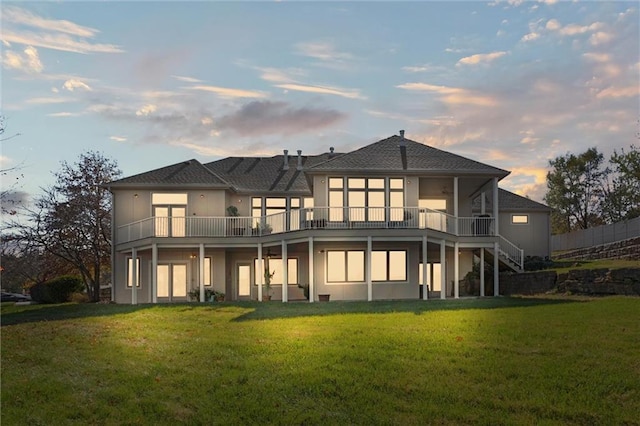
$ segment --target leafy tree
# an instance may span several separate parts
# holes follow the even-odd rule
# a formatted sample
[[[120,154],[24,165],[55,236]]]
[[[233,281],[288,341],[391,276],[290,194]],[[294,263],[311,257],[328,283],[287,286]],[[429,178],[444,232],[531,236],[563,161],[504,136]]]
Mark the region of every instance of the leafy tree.
[[[569,154],[553,159],[549,163],[552,169],[547,175],[547,185],[548,191],[544,199],[550,207],[554,209],[554,216],[552,223],[554,233],[570,231],[576,229],[585,229],[601,223],[599,216],[603,194],[602,183],[608,173],[607,169],[601,169],[604,158],[602,154],[594,147],[579,155]]]
[[[632,144],[628,153],[622,149],[620,155],[616,150],[609,161],[612,167],[612,179],[604,185],[605,197],[603,201],[603,207],[602,212],[604,217],[611,223],[629,219],[640,216],[640,149]]]
[[[90,300],[99,301],[102,270],[110,267],[111,245],[111,196],[105,185],[121,175],[116,163],[99,153],[90,151],[80,155],[78,163],[72,164],[63,161],[61,170],[54,174],[56,182],[53,186],[44,190],[44,194],[35,199],[35,208],[25,210],[29,221],[26,225],[14,223],[14,227],[20,235],[22,241],[29,241],[40,249],[61,259],[75,268],[83,279]]]

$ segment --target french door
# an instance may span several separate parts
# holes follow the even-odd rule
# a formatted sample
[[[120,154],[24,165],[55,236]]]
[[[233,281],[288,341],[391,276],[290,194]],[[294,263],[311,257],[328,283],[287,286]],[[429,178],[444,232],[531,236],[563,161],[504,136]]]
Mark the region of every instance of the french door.
[[[154,206],[155,226],[155,235],[159,237],[185,237],[185,224],[186,208],[183,206]]]
[[[172,301],[186,300],[187,296],[187,264],[157,264],[157,298]]]

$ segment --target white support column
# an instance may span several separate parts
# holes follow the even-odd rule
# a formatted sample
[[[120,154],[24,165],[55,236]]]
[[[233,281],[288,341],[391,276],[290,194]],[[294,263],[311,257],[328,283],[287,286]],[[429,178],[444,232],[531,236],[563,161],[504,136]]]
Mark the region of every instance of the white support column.
[[[455,241],[454,246],[454,298],[458,299],[459,297],[459,279],[460,281],[459,272],[459,243]]]
[[[499,243],[495,241],[494,246],[494,272],[493,270],[494,276],[494,296],[498,296],[499,294]]]
[[[440,243],[440,252],[441,274],[441,296],[440,294],[441,299],[446,299],[446,253],[445,240],[443,239]]]
[[[308,286],[309,302],[313,304],[315,295],[314,297],[315,292],[314,287],[314,276],[315,272],[314,267],[314,242],[313,237],[309,237],[308,248]]]
[[[459,236],[459,199],[458,201],[459,195],[459,184],[458,177],[454,177],[454,186],[453,190],[454,194],[453,193],[454,201],[454,207],[455,227],[455,234]]]
[[[158,250],[157,245],[155,242],[152,246],[152,250],[151,281],[151,288],[152,286],[151,293],[152,291],[151,299],[153,303],[157,303],[157,278],[158,256]]]
[[[499,236],[499,216],[498,195],[498,190],[499,192],[498,183],[498,178],[493,178],[493,206],[494,228],[494,234]]]
[[[367,240],[366,261],[366,267],[365,269],[366,273],[367,291],[367,295],[368,301],[373,301],[372,274],[372,264],[371,266],[372,258],[372,237],[368,236]]]
[[[431,286],[430,280],[430,276],[428,266],[428,257],[427,248],[428,244],[426,235],[423,235],[422,242],[422,260],[423,282],[423,300],[428,300],[428,296],[429,290]]]
[[[258,257],[257,266],[258,270],[255,274],[257,282],[256,283],[258,291],[258,301],[262,303],[263,285],[264,272],[263,257],[263,248],[262,244],[258,244],[258,252],[257,259]]]
[[[481,247],[480,252],[480,297],[484,297],[485,295],[485,249]]]
[[[132,305],[137,305],[137,290],[138,282],[137,277],[138,279],[137,260],[137,250],[134,246],[132,249],[132,261],[131,272],[132,280],[131,285],[132,283],[131,289],[132,293],[131,300]]]
[[[282,303],[288,302],[288,267],[287,248],[287,244],[284,239],[282,242],[282,258],[283,266],[282,268],[283,272],[282,295]]]
[[[202,242],[199,247],[199,282],[200,298],[200,302],[205,302],[204,282],[205,270],[204,260],[205,252],[204,244]]]

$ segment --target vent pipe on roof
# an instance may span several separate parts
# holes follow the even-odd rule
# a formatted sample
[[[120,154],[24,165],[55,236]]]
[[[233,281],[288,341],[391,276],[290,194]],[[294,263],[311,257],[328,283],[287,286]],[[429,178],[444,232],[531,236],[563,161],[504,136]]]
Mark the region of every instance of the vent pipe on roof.
[[[400,141],[399,146],[401,147],[405,147],[406,144],[404,136],[404,130],[401,130],[399,131],[400,135]]]
[[[401,130],[399,131],[400,137],[404,139],[404,136],[405,130]]]
[[[283,170],[287,170],[289,169],[288,158],[288,150],[284,150],[284,157]]]
[[[329,157],[331,158],[333,156],[334,152],[334,147],[330,147],[329,149],[330,149]]]
[[[302,170],[303,167],[302,162],[302,150],[297,150],[298,158],[297,166],[297,170]]]

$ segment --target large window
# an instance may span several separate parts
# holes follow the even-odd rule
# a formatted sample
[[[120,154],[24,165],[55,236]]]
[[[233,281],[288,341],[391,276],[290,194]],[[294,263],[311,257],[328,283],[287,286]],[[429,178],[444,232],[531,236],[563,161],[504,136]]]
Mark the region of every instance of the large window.
[[[127,287],[132,287],[133,283],[133,258],[127,258]],[[139,256],[136,260],[136,287],[141,287],[141,279],[140,260]]]
[[[371,178],[357,177],[339,178],[329,178],[329,205],[330,209],[329,220],[334,221],[342,221],[346,219],[352,222],[360,222],[364,221],[373,222],[390,220],[397,221],[402,221],[404,217],[404,178]],[[387,206],[391,207],[388,214],[385,208]]]
[[[363,282],[365,279],[365,255],[364,251],[327,251],[327,282]]]
[[[286,230],[297,230],[300,226],[300,213],[301,201],[299,197],[252,197],[251,202],[251,210],[254,227],[268,225],[273,232],[282,232]],[[266,216],[266,223],[262,222],[262,216]]]
[[[372,281],[406,281],[407,275],[407,270],[406,251],[372,251]]]
[[[273,275],[271,282],[272,285],[283,285],[283,262],[281,258],[269,258],[269,270]],[[298,258],[287,258],[288,267],[287,274],[288,284],[293,284],[297,285],[299,283],[298,278]],[[258,259],[254,259],[254,273],[262,275],[262,282],[264,282],[264,270],[261,270]],[[258,282],[258,278],[256,274],[254,284]],[[266,259],[265,259],[262,266],[266,268]]]
[[[187,193],[153,193],[152,198],[153,212],[155,219],[155,235],[161,237],[185,237],[186,214]]]

